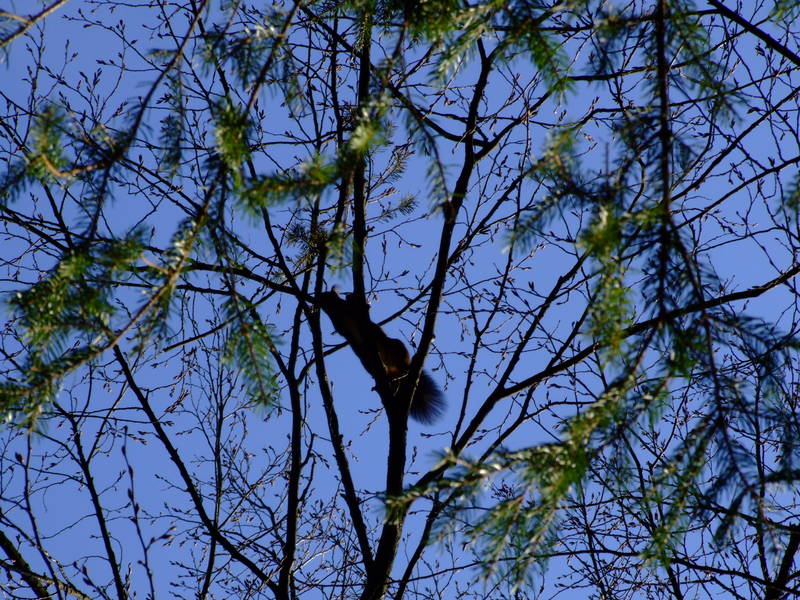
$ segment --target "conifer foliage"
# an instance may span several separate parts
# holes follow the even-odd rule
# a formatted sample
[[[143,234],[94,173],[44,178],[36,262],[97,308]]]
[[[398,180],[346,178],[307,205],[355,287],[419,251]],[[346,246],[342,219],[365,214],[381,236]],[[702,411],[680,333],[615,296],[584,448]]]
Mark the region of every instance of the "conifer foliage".
[[[0,220],[3,304],[0,343],[0,588],[9,598],[228,598],[401,600],[582,597],[609,600],[664,598],[788,598],[800,594],[800,291],[800,15],[795,1],[675,0],[291,1],[272,4],[250,0],[44,0],[0,9]]]

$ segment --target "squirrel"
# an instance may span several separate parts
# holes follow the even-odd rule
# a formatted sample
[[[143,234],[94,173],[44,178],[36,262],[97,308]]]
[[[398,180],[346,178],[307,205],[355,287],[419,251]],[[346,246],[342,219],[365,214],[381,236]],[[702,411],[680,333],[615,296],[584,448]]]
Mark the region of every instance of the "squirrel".
[[[321,292],[317,297],[317,303],[328,316],[337,332],[346,339],[366,370],[374,379],[387,378],[395,395],[398,391],[402,381],[407,376],[412,357],[402,340],[390,337],[370,318],[368,302],[352,293],[346,294],[343,300],[336,291]],[[422,370],[409,409],[410,416],[419,422],[426,424],[434,422],[445,411],[445,400],[442,392],[428,372]]]

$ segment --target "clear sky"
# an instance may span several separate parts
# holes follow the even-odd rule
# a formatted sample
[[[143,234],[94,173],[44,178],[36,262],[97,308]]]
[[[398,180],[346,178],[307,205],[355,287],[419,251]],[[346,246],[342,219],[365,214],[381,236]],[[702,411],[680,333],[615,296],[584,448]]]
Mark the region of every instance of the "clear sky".
[[[448,413],[433,428],[412,422],[407,482],[412,482],[439,459],[491,389],[534,309],[575,259],[575,237],[589,220],[588,210],[563,210],[528,247],[509,254],[511,213],[545,196],[541,185],[526,179],[476,234],[475,223],[486,216],[517,174],[543,155],[553,128],[615,108],[612,86],[576,81],[575,92],[543,100],[536,117],[481,164],[481,184],[469,188],[469,202],[451,248],[475,232],[476,245],[457,265],[447,285],[432,352],[425,364],[448,398]],[[7,114],[20,113],[10,102],[26,107],[34,79],[39,103],[50,100],[69,107],[68,118],[78,132],[96,120],[124,130],[154,80],[154,71],[174,41],[144,4],[75,2],[44,22],[43,47],[21,38],[8,49],[0,73]],[[775,211],[788,176],[782,173],[757,185],[739,186],[755,173],[797,155],[798,140],[785,138],[770,119],[759,125],[760,111],[788,92],[792,81],[778,79],[774,89],[748,88],[751,103],[737,106],[730,122],[709,126],[709,139],[690,139],[696,148],[721,147],[752,125],[744,144],[749,154],[734,151],[698,190],[688,181],[676,185],[682,219],[693,219],[719,199],[726,199],[687,226],[704,261],[720,280],[719,294],[744,290],[775,277],[793,262],[794,242],[775,229]],[[139,555],[140,540],[127,499],[131,481],[149,517],[144,541],[170,531],[174,537],[153,543],[151,560],[159,576],[153,584],[162,598],[172,594],[176,563],[196,558],[191,519],[173,518],[188,503],[172,464],[149,430],[108,355],[92,368],[69,377],[60,403],[75,408],[86,404],[94,414],[80,428],[88,446],[97,443],[95,479],[113,523],[115,544],[124,561]],[[285,485],[274,464],[288,445],[289,410],[241,409],[242,380],[216,363],[223,339],[212,334],[163,354],[146,351],[136,373],[197,476],[211,475],[216,441],[202,425],[213,421],[213,409],[232,411],[223,445],[231,448],[225,467],[249,477],[263,468],[263,502],[281,494]],[[374,216],[408,194],[417,201],[413,213],[373,222],[368,255],[373,320],[382,322],[431,279],[442,216],[431,193],[431,159],[412,148],[405,173],[374,188]],[[204,194],[191,177],[204,169],[214,134],[200,84],[190,89],[194,138],[188,139],[185,184],[168,191],[147,176],[120,175],[107,202],[101,227],[105,234],[120,235],[136,224],[144,226],[151,246],[166,247],[185,215],[181,207]],[[357,487],[370,501],[372,523],[381,523],[387,428],[371,379],[346,347],[326,359]],[[66,471],[43,480],[32,500],[52,552],[66,564],[77,547],[81,554],[103,554],[84,487]],[[536,392],[527,422],[502,441],[513,450],[559,439],[561,424],[606,383],[588,369],[554,378]],[[313,130],[311,110],[296,120],[278,92],[269,88],[258,97],[255,163],[263,174],[274,173],[310,158],[310,144],[295,143]],[[597,266],[586,264],[571,291],[559,297],[512,379],[519,380],[544,368],[587,304],[585,279],[595,276]],[[500,130],[523,106],[540,98],[542,85],[525,55],[499,65],[480,112],[502,114],[491,126]],[[318,389],[313,384],[303,390],[315,456],[308,466],[316,475],[309,494],[323,503],[339,493]],[[479,73],[474,59],[438,94],[428,73],[420,73],[414,92],[430,95],[435,120],[454,130]],[[44,455],[68,469],[70,430],[63,419],[55,419],[36,436],[5,432],[2,450],[6,466],[17,451],[27,457]],[[161,350],[215,328],[221,299],[211,293],[194,296],[181,307],[195,318],[173,317]],[[578,150],[586,173],[600,173],[614,158],[615,133],[598,117],[582,126]],[[241,291],[258,299],[261,317],[272,326],[281,349],[289,348],[294,305],[292,299],[273,297],[253,282],[239,281]],[[786,330],[794,328],[793,289],[781,288],[735,306],[745,314],[776,321]],[[59,257],[41,252],[6,265],[0,289],[9,293],[31,283]],[[467,453],[475,458],[493,438],[488,434],[512,421],[525,397],[520,393],[497,407]],[[494,317],[497,325],[480,351],[469,393],[465,393],[476,327],[488,312],[503,280],[503,299]],[[259,220],[237,214],[230,224],[250,251],[269,257],[270,245]],[[415,347],[424,317],[418,305],[384,326],[387,333]],[[585,598],[585,589],[559,590],[570,568],[554,559],[548,577],[540,579],[543,597]],[[157,145],[161,117],[169,111],[166,83],[154,96],[141,139]],[[407,130],[395,112],[389,146],[372,158],[371,173],[378,173],[407,141]],[[722,54],[720,60],[740,62],[738,70],[768,72],[767,59],[754,43],[744,42],[739,57]],[[459,142],[439,139],[439,154],[449,186],[454,184],[463,155]],[[675,131],[688,130],[702,110],[676,95]],[[49,209],[38,187],[8,205],[28,215]],[[426,572],[438,570],[437,560],[471,563],[470,550],[451,552],[444,543],[432,553]],[[157,151],[143,141],[131,147],[126,159],[153,169]],[[196,57],[184,69],[218,94],[221,83]],[[302,201],[271,207],[270,214],[279,228],[295,218]],[[77,231],[82,218],[67,194],[54,185],[52,190]],[[119,291],[119,304],[131,312],[141,303],[143,289]],[[569,46],[577,76],[585,74],[588,47]],[[328,274],[325,287],[351,288],[348,269]],[[625,280],[640,317],[651,307],[642,305],[638,278]],[[309,553],[309,565],[345,559],[329,550]],[[217,277],[200,273],[186,277],[197,288],[220,284]],[[276,269],[241,250],[240,258],[275,278]],[[423,515],[409,519],[410,542],[399,555],[410,553]],[[7,494],[25,483],[8,469],[2,482]],[[23,241],[3,240],[2,258],[17,256]],[[168,20],[178,37],[186,27],[186,18],[179,11]],[[343,524],[343,513],[321,515],[321,528]],[[148,584],[141,565],[132,564],[132,579],[145,589]],[[120,417],[93,439],[110,408]],[[455,576],[463,585],[475,580],[477,571],[469,568]],[[306,81],[308,96],[322,108],[322,93]],[[328,322],[323,327],[328,343],[341,342]],[[355,72],[350,72],[349,84],[340,87],[354,99]],[[103,573],[103,559],[91,558],[86,567]],[[268,522],[267,510],[255,503],[251,513]],[[303,247],[286,243],[287,255],[296,259]],[[787,120],[797,116],[795,99],[786,106]],[[322,196],[328,208],[336,202],[332,188]],[[585,347],[589,338],[579,335],[571,349]],[[643,98],[641,89],[628,92],[632,101]],[[117,383],[100,389],[104,374]],[[472,301],[477,320],[468,319]],[[20,1],[11,10],[27,11]],[[86,190],[69,190],[78,199]],[[197,258],[214,260],[210,251]]]

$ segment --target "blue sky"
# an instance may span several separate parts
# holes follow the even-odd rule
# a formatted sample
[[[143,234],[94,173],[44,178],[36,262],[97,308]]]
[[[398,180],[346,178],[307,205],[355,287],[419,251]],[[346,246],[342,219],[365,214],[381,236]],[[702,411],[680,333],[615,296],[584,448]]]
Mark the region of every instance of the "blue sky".
[[[542,191],[532,180],[519,185],[448,281],[433,350],[426,364],[445,391],[450,406],[444,419],[431,429],[412,423],[408,481],[431,466],[452,442],[462,407],[468,421],[500,372],[516,337],[531,319],[524,303],[537,304],[573,260],[573,238],[589,219],[586,213],[566,211],[553,219],[548,230],[526,250],[509,255],[508,213],[541,197]],[[171,47],[175,40],[153,34],[150,14],[142,5],[111,9],[107,4],[75,3],[45,22],[43,61],[52,70],[35,73],[40,98],[71,104],[70,120],[78,126],[93,114],[122,129],[154,78],[146,69],[153,51]],[[793,261],[793,240],[775,227],[769,211],[777,208],[786,174],[758,189],[752,185],[732,194],[717,210],[692,225],[706,257],[722,283],[721,293],[746,289],[773,278]],[[375,221],[367,259],[374,280],[373,319],[383,320],[429,279],[442,216],[430,198],[429,159],[417,151],[401,178],[382,187],[387,195],[374,205],[376,213],[405,195],[414,196],[418,204],[411,216],[383,223]],[[202,363],[213,365],[222,341],[212,334],[190,352],[183,346],[164,355],[146,353],[137,375],[161,410],[173,404],[175,442],[187,457],[204,457],[191,463],[198,473],[210,473],[213,447],[201,425],[214,404],[213,387],[204,377]],[[136,411],[134,400],[120,384],[114,366],[101,360],[96,367],[118,382],[107,389],[89,388],[88,372],[77,373],[65,384],[64,404],[87,402],[100,415],[111,406],[118,406],[121,426],[130,410],[130,437],[126,450],[138,496],[148,499],[143,509],[164,513],[149,523],[146,536],[158,536],[172,526],[164,503],[184,504],[186,500],[169,462]],[[383,519],[380,497],[385,469],[386,424],[370,379],[348,349],[326,359],[358,487],[371,502],[367,516],[377,524]],[[610,88],[580,83],[573,94],[545,101],[535,118],[513,140],[486,159],[479,168],[498,173],[473,188],[454,245],[505,191],[510,178],[542,155],[554,124],[567,124],[594,108],[611,107]],[[281,477],[265,466],[272,455],[285,449],[289,412],[269,416],[267,409],[245,410],[235,402],[241,391],[236,375],[214,366],[220,388],[227,391],[231,417],[226,444],[243,444],[239,466],[253,474],[264,468],[264,498],[281,492]],[[149,231],[153,246],[167,245],[183,217],[177,202],[202,196],[202,190],[186,186],[171,193],[143,178],[116,185],[106,207],[104,229],[119,234],[139,222]],[[504,446],[517,449],[559,438],[559,422],[579,409],[573,398],[588,400],[602,383],[588,368],[577,381],[569,375],[553,379],[536,391],[528,424],[505,439]],[[50,530],[52,549],[69,563],[72,547],[99,547],[86,496],[68,478],[37,496],[43,525]],[[96,476],[100,488],[105,488],[122,557],[137,556],[138,538],[127,506],[129,475],[116,434],[99,437]],[[267,173],[308,158],[309,146],[285,147],[279,143],[287,131],[300,137],[311,119],[292,119],[278,92],[266,90],[258,101],[265,118],[258,123],[261,146],[255,163]],[[513,377],[519,380],[543,368],[586,304],[586,286],[577,284],[547,316],[541,332]],[[516,114],[523,99],[538,99],[541,88],[531,65],[522,56],[497,68],[482,112],[502,106],[504,119]],[[733,152],[718,171],[726,173],[731,162],[746,179],[759,160],[765,164],[797,156],[797,143],[769,121],[748,134],[743,145],[751,155]],[[465,405],[461,403],[474,335],[509,260],[514,264],[506,286],[507,311],[497,311],[498,328],[480,351],[476,379]],[[731,122],[712,127],[717,145],[756,122],[762,111],[793,86],[790,74],[773,89],[757,89]],[[4,93],[24,104],[30,91],[30,61],[39,51],[27,40],[18,40],[6,56]],[[155,584],[162,596],[170,595],[174,560],[189,560],[192,543],[181,522],[171,544],[154,544],[152,559],[160,574]],[[589,122],[579,142],[585,170],[599,172],[613,159],[614,135],[604,124]],[[779,322],[786,330],[795,326],[792,292],[780,288],[740,305],[742,311]],[[446,115],[462,108],[478,75],[474,61],[446,86],[436,105],[438,121],[456,130],[457,120]],[[715,176],[680,201],[686,217],[738,188],[735,173]],[[164,347],[211,329],[214,295],[190,305],[197,312],[194,323],[176,316]],[[65,427],[49,426],[41,437],[16,436],[4,450],[6,464],[16,452],[49,453],[51,443],[70,439]],[[315,449],[323,456],[330,454],[319,395],[313,386],[303,392]],[[476,442],[467,453],[477,457],[494,429],[510,422],[523,394],[501,403],[484,425],[486,440]],[[257,220],[238,216],[232,222],[238,235],[255,251],[266,254],[270,249]],[[261,316],[283,335],[292,323],[293,303],[264,300]],[[388,334],[417,344],[422,314],[411,310],[385,327]],[[334,466],[318,459],[313,493],[325,500],[336,494]],[[440,140],[439,153],[451,186],[457,176],[463,150],[456,144]],[[553,581],[569,569],[553,560],[542,597],[584,598],[584,590],[557,591]],[[753,44],[746,41],[739,70],[769,69]],[[141,135],[152,143],[158,139],[158,118],[168,108],[163,103],[149,112]],[[11,206],[25,213],[48,210],[41,196],[22,194]],[[206,113],[198,121],[195,142],[213,145],[210,119]],[[5,291],[31,280],[36,271],[13,273],[16,263],[4,277]],[[207,68],[195,61],[185,68],[218,92],[218,83]],[[130,149],[127,159],[153,167],[154,155],[143,145]],[[298,205],[286,204],[270,209],[276,224],[286,223]],[[347,270],[329,273],[326,284],[350,289]],[[120,292],[120,302],[130,310],[142,300],[139,290]],[[202,148],[185,164],[186,174],[204,168]],[[398,118],[391,142],[397,148],[406,141],[406,131]],[[692,106],[676,113],[676,125],[699,117]],[[436,86],[421,73],[416,91],[434,93]],[[100,419],[88,418],[81,429],[89,440]],[[220,281],[195,274],[187,280],[200,287]],[[448,560],[446,544],[431,551],[431,560]],[[47,268],[57,257],[36,255],[35,267]],[[388,149],[374,157],[375,172],[390,159]],[[170,20],[179,35],[187,24],[178,13]],[[454,577],[471,583],[477,571],[468,569]],[[468,302],[477,301],[477,321],[469,321]],[[329,342],[340,342],[328,323],[322,326]],[[18,242],[4,242],[3,254],[14,255]],[[88,560],[89,568],[104,572],[103,559]],[[580,64],[589,49],[575,46],[574,57]],[[797,115],[796,99],[787,104],[786,119]],[[636,301],[640,299],[635,276],[627,282]],[[133,564],[134,579],[147,586],[141,568]],[[467,564],[472,558],[467,551],[454,553],[458,562]],[[118,78],[121,56],[131,71]],[[240,282],[247,294],[257,292],[254,283]],[[72,20],[79,8],[85,10],[85,20]],[[204,105],[198,88],[191,102]],[[323,197],[329,205],[336,199],[332,190]],[[68,200],[66,214],[79,219]],[[594,268],[586,265],[583,275],[593,277]],[[129,44],[116,34],[124,27]],[[17,263],[32,268],[32,257]],[[415,516],[408,528],[414,540]],[[91,20],[109,27],[86,26]],[[53,185],[57,199],[66,197]],[[721,59],[737,60],[721,51]],[[706,141],[692,139],[699,149]],[[575,346],[588,343],[584,335]]]

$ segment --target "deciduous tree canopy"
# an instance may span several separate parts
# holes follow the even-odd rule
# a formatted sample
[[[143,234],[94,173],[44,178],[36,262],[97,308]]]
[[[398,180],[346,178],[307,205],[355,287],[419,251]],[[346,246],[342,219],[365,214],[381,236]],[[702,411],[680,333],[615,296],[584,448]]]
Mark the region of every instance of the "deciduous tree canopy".
[[[4,301],[0,366],[0,587],[13,598],[332,598],[445,600],[455,598],[758,598],[777,600],[800,593],[796,556],[800,543],[798,359],[800,244],[800,13],[794,1],[647,0],[257,2],[250,0],[50,0],[0,9],[3,81],[0,121],[0,216]]]

